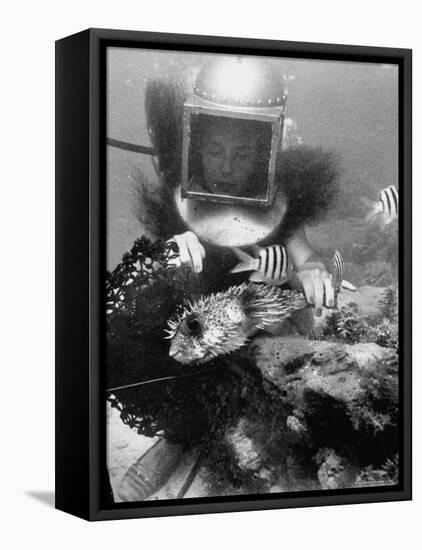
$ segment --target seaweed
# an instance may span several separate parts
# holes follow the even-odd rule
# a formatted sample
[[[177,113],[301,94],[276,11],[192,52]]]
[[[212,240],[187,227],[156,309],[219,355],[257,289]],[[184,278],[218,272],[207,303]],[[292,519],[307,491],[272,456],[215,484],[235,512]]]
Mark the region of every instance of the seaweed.
[[[383,297],[379,304],[380,312],[374,315],[364,315],[359,309],[357,304],[352,302],[342,307],[331,315],[328,319],[327,324],[323,332],[323,337],[335,339],[349,344],[360,343],[367,343],[372,342],[384,347],[397,349],[399,344],[398,339],[398,303],[397,290],[393,287],[387,287]]]
[[[353,343],[362,342],[368,331],[368,324],[360,312],[356,303],[350,303],[336,311],[329,317],[326,328],[325,328],[323,333],[324,337],[328,337],[333,336],[340,340],[350,344]]]
[[[386,288],[382,299],[380,302],[381,309],[381,313],[382,317],[392,322],[397,322],[398,318],[398,297],[396,289],[390,286]]]

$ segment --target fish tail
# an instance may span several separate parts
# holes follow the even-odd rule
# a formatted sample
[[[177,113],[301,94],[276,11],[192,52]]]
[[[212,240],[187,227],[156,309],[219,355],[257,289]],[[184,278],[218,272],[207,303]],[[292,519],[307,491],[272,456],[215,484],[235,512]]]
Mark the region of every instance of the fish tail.
[[[371,220],[380,212],[379,205],[379,201],[374,201],[367,198],[368,197],[361,196],[360,199],[364,205],[368,207],[370,209],[365,217],[364,221],[367,222]]]
[[[257,271],[259,263],[259,259],[251,256],[237,247],[232,247],[232,249],[235,254],[240,261],[233,269],[231,269],[230,273],[237,273],[247,271]]]
[[[388,216],[388,215],[384,213],[379,213],[381,214],[377,214],[374,218],[375,224],[381,231],[384,231],[386,225],[388,225],[395,218],[392,216]]]

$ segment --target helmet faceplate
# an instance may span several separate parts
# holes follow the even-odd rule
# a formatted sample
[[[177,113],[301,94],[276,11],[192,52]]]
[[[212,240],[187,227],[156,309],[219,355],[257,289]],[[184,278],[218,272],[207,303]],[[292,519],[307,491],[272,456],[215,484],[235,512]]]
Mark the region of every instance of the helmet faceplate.
[[[283,79],[264,58],[235,57],[220,57],[204,66],[197,78],[193,91],[184,103],[182,176],[181,189],[182,198],[220,202],[269,206],[275,197],[275,174],[276,156],[281,147],[285,107],[287,93]]]

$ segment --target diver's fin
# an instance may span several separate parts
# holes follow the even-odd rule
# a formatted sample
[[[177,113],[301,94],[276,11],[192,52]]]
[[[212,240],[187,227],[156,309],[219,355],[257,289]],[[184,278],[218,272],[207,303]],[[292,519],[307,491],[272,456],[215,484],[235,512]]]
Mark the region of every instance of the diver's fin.
[[[257,271],[259,263],[259,259],[251,256],[237,247],[232,247],[232,249],[235,254],[240,261],[234,268],[230,270],[230,273],[237,273],[245,271],[252,271],[250,270]]]

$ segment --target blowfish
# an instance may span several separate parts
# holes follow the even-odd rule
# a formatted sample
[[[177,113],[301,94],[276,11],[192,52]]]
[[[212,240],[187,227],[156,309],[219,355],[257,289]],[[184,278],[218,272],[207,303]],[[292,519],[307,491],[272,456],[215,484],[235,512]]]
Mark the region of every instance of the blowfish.
[[[363,203],[370,208],[364,222],[375,221],[379,227],[383,227],[390,223],[398,217],[399,194],[397,188],[394,186],[390,186],[380,191],[378,201],[373,201],[364,197],[360,197]]]
[[[248,342],[249,338],[256,333],[290,317],[294,312],[305,307],[307,303],[303,294],[295,290],[283,290],[273,286],[250,283],[244,283],[224,291],[204,297],[187,307],[177,318],[168,320],[167,338],[171,340],[169,355],[185,365],[193,362],[204,363],[220,355],[227,354],[238,349]]]
[[[237,273],[247,271],[253,271],[249,278],[249,281],[256,282],[263,282],[275,286],[279,286],[285,283],[290,278],[291,268],[288,258],[287,252],[284,246],[278,245],[273,245],[264,248],[257,246],[253,247],[257,257],[250,256],[250,255],[238,248],[234,247],[232,249],[240,261],[230,272]]]
[[[171,340],[169,355],[183,364],[204,363],[220,355],[231,353],[246,344],[252,336],[261,330],[267,330],[290,317],[293,313],[307,306],[307,302],[302,292],[296,290],[284,289],[271,285],[249,283],[233,286],[225,291],[203,297],[186,308],[176,318],[168,320],[167,339]],[[332,277],[336,297],[341,288],[356,290],[354,286],[343,280],[343,260],[340,252],[335,251],[332,263]]]

